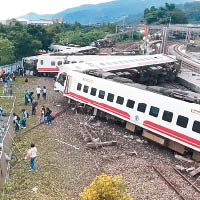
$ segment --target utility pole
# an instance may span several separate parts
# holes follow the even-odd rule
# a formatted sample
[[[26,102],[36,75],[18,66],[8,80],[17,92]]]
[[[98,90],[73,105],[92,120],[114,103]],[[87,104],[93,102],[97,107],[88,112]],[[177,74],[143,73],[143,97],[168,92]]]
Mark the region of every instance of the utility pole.
[[[166,54],[166,50],[167,42],[168,32],[167,27],[165,27],[163,28],[162,37],[161,51],[160,53]]]
[[[170,15],[169,22],[169,27],[171,24],[171,17]]]
[[[186,39],[185,40],[186,46],[190,43],[191,35],[190,28],[188,28],[186,35]]]

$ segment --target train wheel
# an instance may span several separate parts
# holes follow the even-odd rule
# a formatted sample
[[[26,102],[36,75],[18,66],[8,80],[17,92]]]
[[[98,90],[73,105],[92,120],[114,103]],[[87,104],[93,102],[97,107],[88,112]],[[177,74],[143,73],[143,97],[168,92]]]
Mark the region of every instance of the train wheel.
[[[48,73],[44,72],[41,74],[45,77],[49,76],[48,75]]]
[[[139,127],[140,126],[135,126],[135,130],[134,133],[137,134],[141,135],[143,131],[143,128]]]

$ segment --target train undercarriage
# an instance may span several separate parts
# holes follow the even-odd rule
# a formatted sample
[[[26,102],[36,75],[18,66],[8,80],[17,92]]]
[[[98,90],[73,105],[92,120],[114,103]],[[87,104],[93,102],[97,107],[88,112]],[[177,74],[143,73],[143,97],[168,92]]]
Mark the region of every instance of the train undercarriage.
[[[93,116],[96,118],[116,123],[128,130],[133,134],[141,135],[142,136],[148,140],[155,142],[160,145],[168,148],[183,155],[190,155],[192,159],[199,162],[200,160],[200,152],[195,151],[183,145],[168,139],[150,131],[136,125],[132,123],[128,122],[110,114],[92,107],[86,104],[78,102],[74,100],[70,99],[68,99],[68,103],[73,107],[75,108],[76,112],[83,114],[88,114]]]

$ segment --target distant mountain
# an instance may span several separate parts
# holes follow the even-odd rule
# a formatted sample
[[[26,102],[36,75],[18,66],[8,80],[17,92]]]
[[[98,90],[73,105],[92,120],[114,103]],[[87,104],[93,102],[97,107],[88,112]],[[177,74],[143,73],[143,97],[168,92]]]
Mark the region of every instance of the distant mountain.
[[[158,7],[160,6],[164,6],[165,2],[172,3],[181,4],[186,2],[190,2],[193,0],[117,0],[109,2],[95,5],[90,4],[88,5],[84,5],[77,7],[67,9],[54,15],[49,14],[45,15],[39,15],[35,13],[30,13],[26,15],[20,17],[18,18],[23,18],[31,20],[36,20],[48,18],[53,18],[62,17],[64,22],[75,23],[73,22],[78,22],[82,24],[93,24],[107,22],[117,22],[129,16],[137,16],[142,14],[145,8],[149,8],[152,6]]]
[[[45,19],[54,18],[54,14],[49,14],[39,15],[33,12],[29,13],[23,16],[18,17],[18,18],[23,19],[32,20],[36,20]]]

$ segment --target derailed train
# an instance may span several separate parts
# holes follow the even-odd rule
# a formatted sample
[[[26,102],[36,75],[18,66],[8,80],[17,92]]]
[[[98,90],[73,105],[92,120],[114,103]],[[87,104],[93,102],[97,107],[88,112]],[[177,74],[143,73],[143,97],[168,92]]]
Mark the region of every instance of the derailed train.
[[[200,160],[200,105],[197,103],[191,103],[159,94],[135,87],[135,84],[120,82],[122,83],[117,82],[112,78],[104,79],[103,76],[89,75],[88,70],[85,75],[84,70],[73,71],[68,69],[59,73],[57,81],[55,84],[55,90],[58,90],[62,92],[64,96],[74,100],[88,105],[94,108],[95,111],[98,110],[102,112],[118,118],[125,121],[130,130],[140,130],[143,136],[148,138],[183,154],[186,151],[192,151],[194,160]]]

